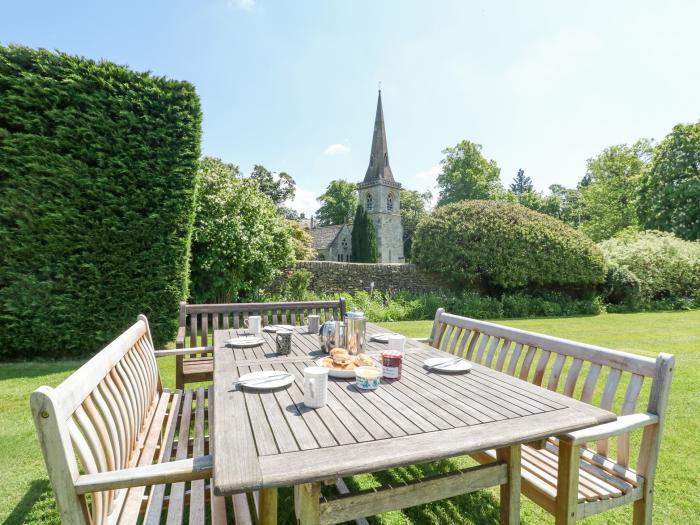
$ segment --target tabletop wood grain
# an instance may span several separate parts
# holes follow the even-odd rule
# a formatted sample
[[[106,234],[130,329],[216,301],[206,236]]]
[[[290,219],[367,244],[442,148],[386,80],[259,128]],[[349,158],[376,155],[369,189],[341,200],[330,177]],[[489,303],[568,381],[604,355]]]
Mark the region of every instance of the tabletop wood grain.
[[[376,391],[360,391],[351,380],[329,378],[327,405],[320,409],[308,409],[303,403],[303,369],[325,354],[320,351],[318,335],[307,333],[305,326],[294,329],[291,355],[280,356],[275,353],[274,334],[263,333],[264,345],[253,348],[230,348],[224,342],[245,332],[241,330],[219,330],[215,332],[214,371],[214,487],[217,494],[224,495],[262,488],[293,485],[379,470],[528,442],[614,420],[614,414],[476,364],[470,372],[459,374],[436,373],[423,368],[425,358],[450,355],[415,341],[407,341],[401,381],[384,381]],[[286,388],[265,392],[234,388],[233,384],[241,375],[260,370],[287,371],[295,376],[295,382]],[[366,352],[378,362],[386,344],[368,341]],[[367,337],[384,330],[370,323]]]

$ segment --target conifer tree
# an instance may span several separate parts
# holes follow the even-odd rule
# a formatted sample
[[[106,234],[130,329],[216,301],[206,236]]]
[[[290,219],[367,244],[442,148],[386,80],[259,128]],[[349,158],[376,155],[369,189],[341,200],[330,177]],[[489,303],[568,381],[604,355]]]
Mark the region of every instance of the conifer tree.
[[[364,207],[358,206],[356,210],[354,224],[353,222],[352,240],[353,260],[357,262],[368,262],[370,263],[377,262],[378,257],[378,253],[376,235],[376,230]]]

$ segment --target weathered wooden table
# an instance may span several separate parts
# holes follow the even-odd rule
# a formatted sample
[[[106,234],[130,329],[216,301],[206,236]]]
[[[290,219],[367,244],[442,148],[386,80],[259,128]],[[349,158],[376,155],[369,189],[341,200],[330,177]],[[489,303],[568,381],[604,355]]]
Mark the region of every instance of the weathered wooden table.
[[[501,485],[501,522],[517,524],[519,511],[519,467],[520,445],[616,419],[614,414],[476,364],[470,372],[460,375],[432,373],[422,366],[426,357],[451,356],[416,341],[407,341],[401,381],[384,381],[378,390],[367,392],[356,389],[354,381],[329,378],[328,405],[320,409],[307,409],[303,403],[303,370],[321,356],[317,335],[309,334],[304,326],[294,331],[292,353],[286,357],[275,354],[274,334],[263,334],[265,345],[247,349],[226,347],[224,342],[243,330],[216,330],[214,341],[214,415],[213,420],[214,492],[223,496],[261,489],[260,504],[261,523],[276,523],[277,486],[294,486],[296,511],[303,523],[334,523],[423,503],[490,486]],[[380,491],[353,497],[348,495],[319,500],[321,482],[361,473],[377,472],[392,467],[423,463],[489,449],[498,449],[500,463],[475,467],[465,476],[408,485],[385,495]],[[291,372],[297,378],[287,389],[263,393],[233,388],[233,382],[247,372],[270,369]],[[386,344],[369,342],[367,353],[378,360]],[[369,325],[367,335],[384,330],[374,325]]]

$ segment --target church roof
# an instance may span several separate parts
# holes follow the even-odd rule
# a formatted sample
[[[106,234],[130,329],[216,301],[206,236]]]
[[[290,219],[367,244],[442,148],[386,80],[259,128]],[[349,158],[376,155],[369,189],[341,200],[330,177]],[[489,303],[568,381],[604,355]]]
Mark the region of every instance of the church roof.
[[[336,225],[317,227],[310,229],[309,232],[312,238],[312,247],[316,250],[321,250],[329,248],[335,241],[339,234],[346,224],[339,224],[341,225]],[[351,233],[351,225],[347,225],[350,231]]]
[[[379,90],[371,151],[369,164],[362,185],[380,182],[395,184],[395,182],[391,168],[389,164],[387,143],[382,104],[381,94],[381,90]]]

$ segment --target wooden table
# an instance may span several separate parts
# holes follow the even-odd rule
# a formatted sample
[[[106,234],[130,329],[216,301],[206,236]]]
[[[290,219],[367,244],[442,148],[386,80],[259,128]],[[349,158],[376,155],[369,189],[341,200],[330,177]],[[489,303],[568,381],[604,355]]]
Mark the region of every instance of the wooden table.
[[[426,357],[449,355],[416,341],[407,341],[401,381],[384,381],[378,390],[370,392],[359,391],[351,380],[329,379],[328,406],[315,410],[306,408],[303,402],[303,369],[321,356],[317,335],[308,334],[304,326],[294,330],[292,354],[279,357],[275,352],[274,334],[264,333],[265,345],[249,349],[225,347],[225,340],[243,332],[239,330],[216,330],[214,338],[214,415],[213,419],[214,491],[221,496],[261,489],[262,522],[276,521],[276,494],[275,487],[294,486],[317,497],[319,482],[362,473],[376,472],[393,467],[422,463],[490,449],[516,454],[519,466],[519,446],[563,433],[614,420],[614,414],[476,364],[469,373],[457,375],[438,374],[422,368]],[[241,375],[255,370],[289,371],[297,378],[290,387],[272,392],[260,393],[232,388],[232,384]],[[508,474],[517,477],[517,483],[501,488],[502,522],[517,520],[519,495],[519,470]],[[326,506],[350,520],[363,502],[353,502],[354,510],[345,515],[340,501]],[[367,353],[377,359],[386,345],[369,341]],[[504,470],[484,477],[485,486],[492,486],[488,482],[506,474]],[[374,325],[368,325],[368,336],[384,330]],[[443,498],[450,496],[449,485],[442,485]],[[383,511],[381,507],[368,503],[367,509]],[[411,506],[417,504],[416,497],[410,497]]]

